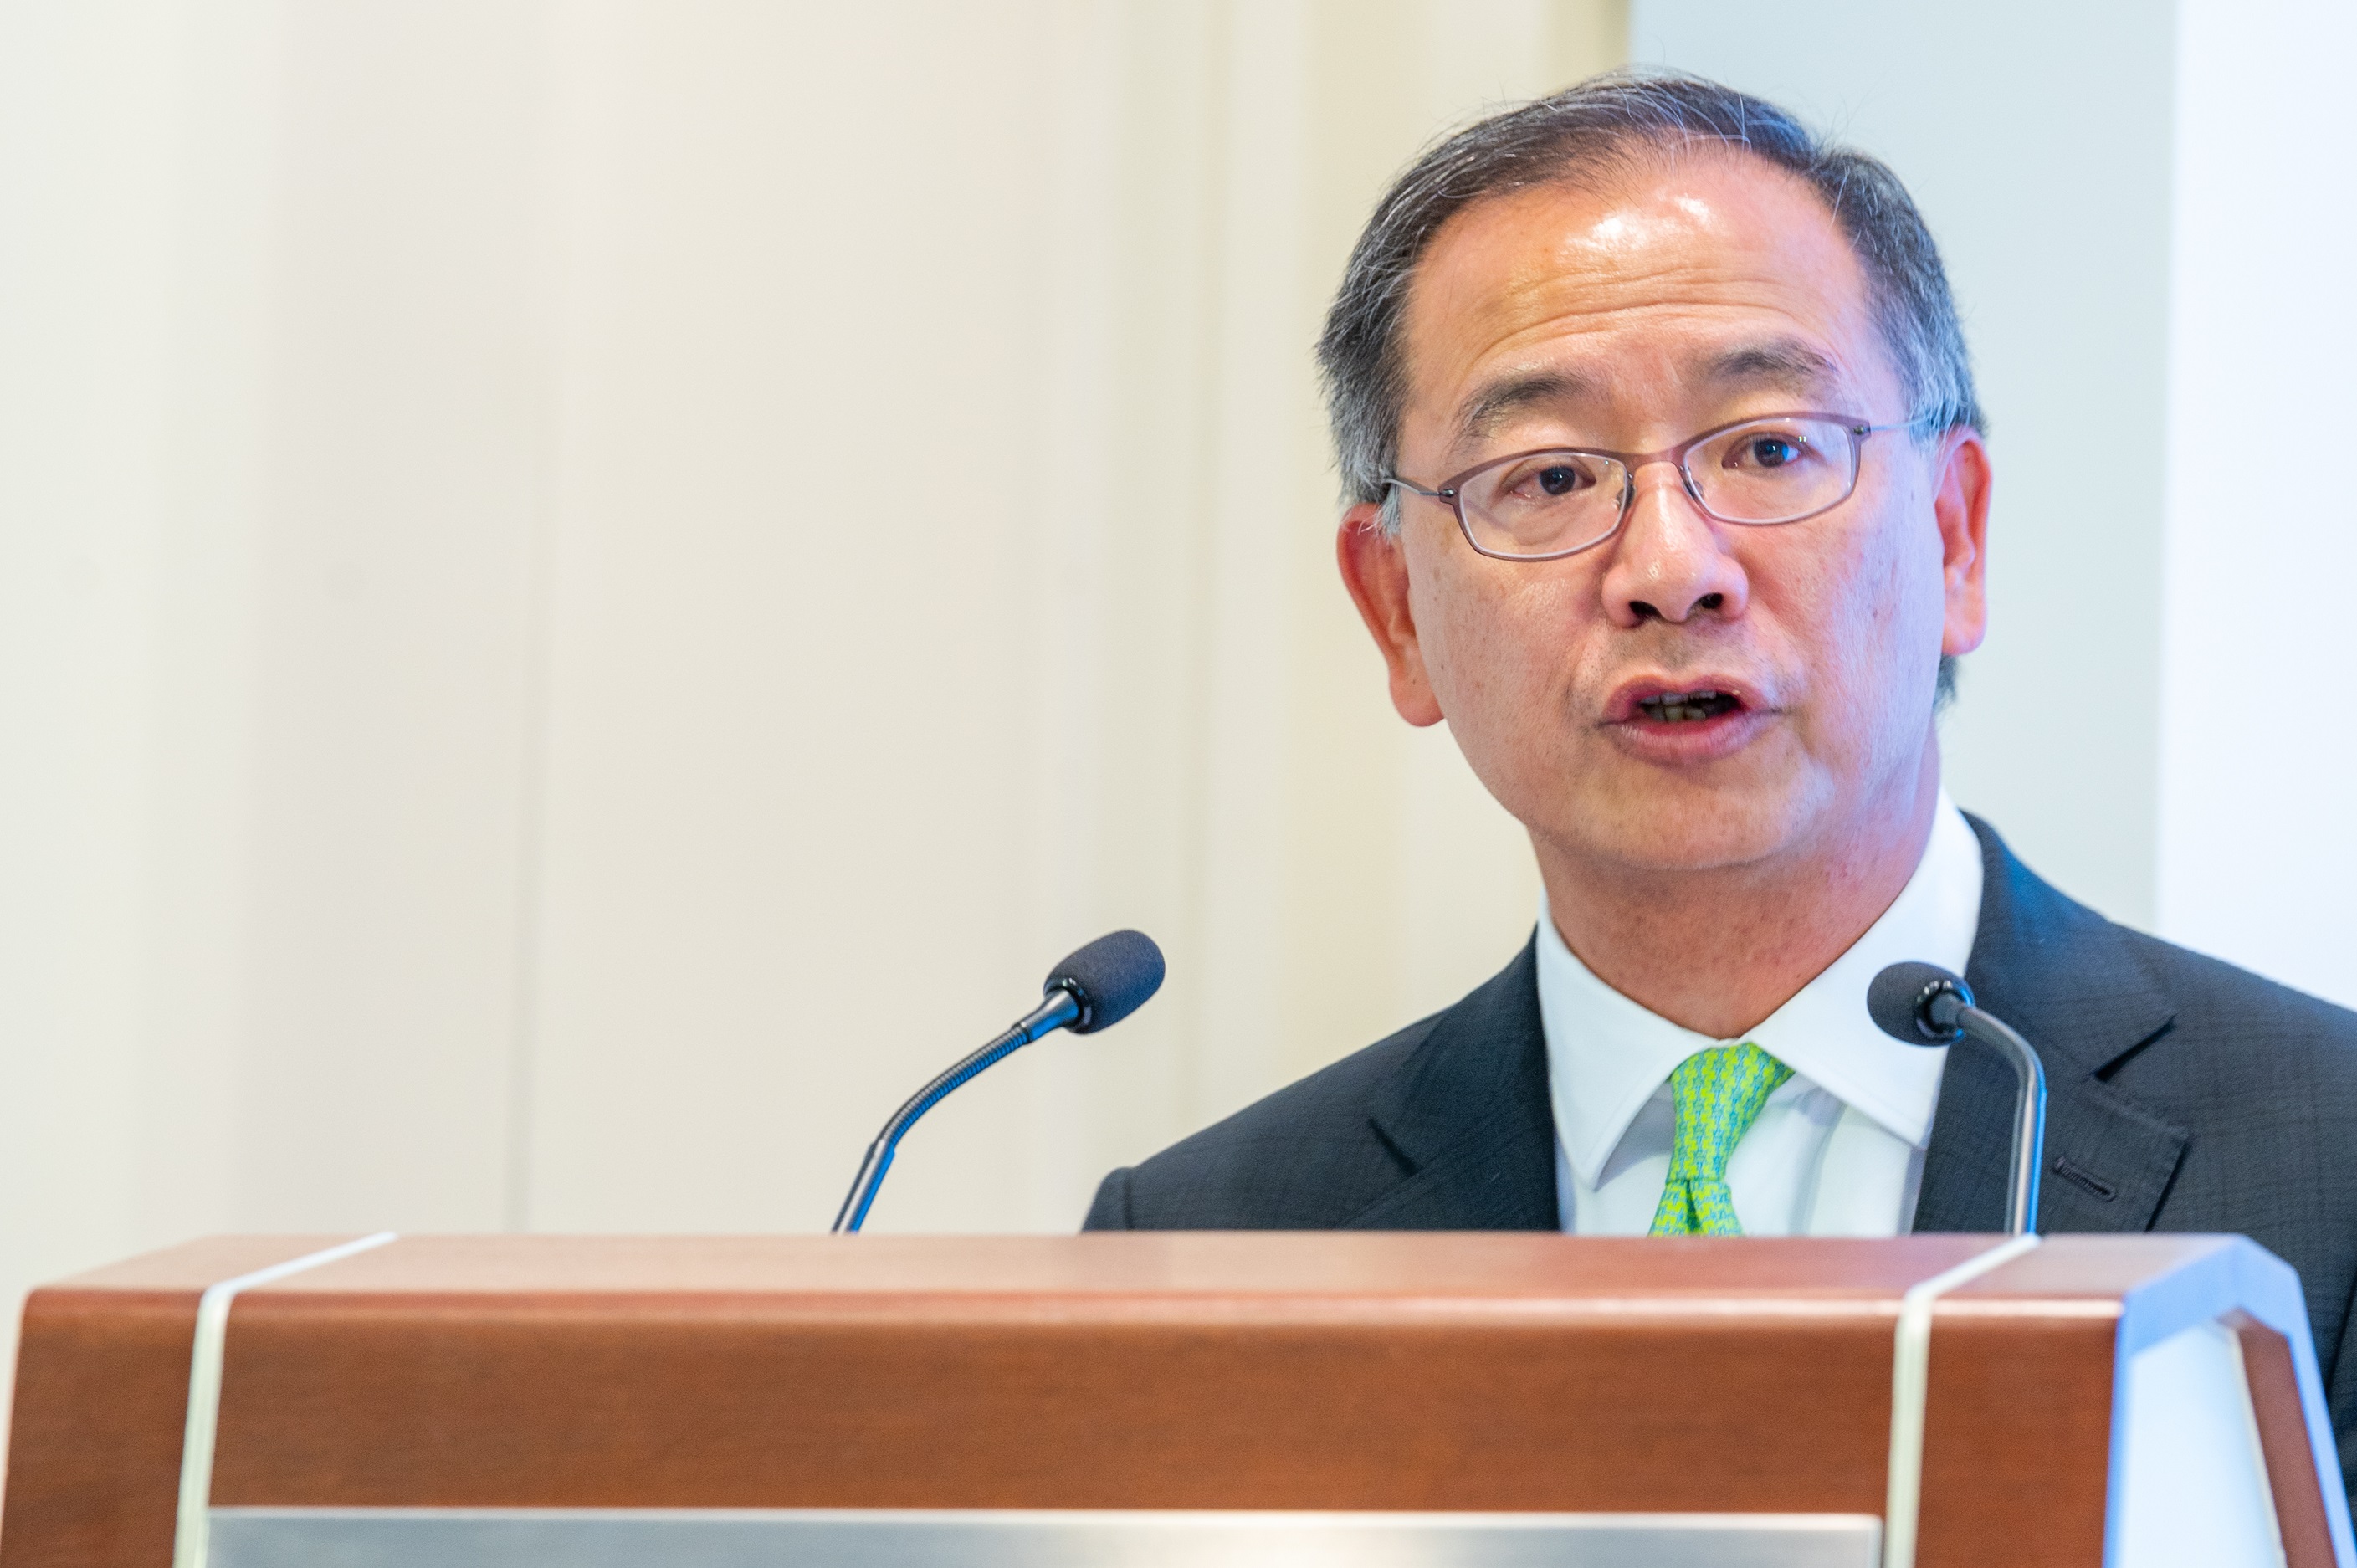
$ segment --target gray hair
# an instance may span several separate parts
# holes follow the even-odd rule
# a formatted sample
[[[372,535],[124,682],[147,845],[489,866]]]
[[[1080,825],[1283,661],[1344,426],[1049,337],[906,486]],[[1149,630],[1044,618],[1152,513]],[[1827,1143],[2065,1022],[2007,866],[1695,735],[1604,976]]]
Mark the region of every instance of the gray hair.
[[[1713,143],[1740,148],[1804,179],[1837,220],[1864,268],[1872,315],[1905,390],[1919,433],[1935,438],[1959,427],[1986,430],[1964,341],[1939,251],[1921,215],[1893,170],[1867,154],[1821,139],[1784,110],[1716,82],[1687,74],[1621,71],[1602,75],[1472,124],[1429,147],[1383,197],[1355,246],[1317,348],[1344,492],[1352,501],[1384,503],[1384,527],[1398,526],[1391,487],[1407,380],[1402,327],[1415,268],[1437,233],[1456,214],[1482,199],[1629,166],[1648,151]],[[1953,693],[1954,660],[1943,658],[1939,687],[1943,704]]]

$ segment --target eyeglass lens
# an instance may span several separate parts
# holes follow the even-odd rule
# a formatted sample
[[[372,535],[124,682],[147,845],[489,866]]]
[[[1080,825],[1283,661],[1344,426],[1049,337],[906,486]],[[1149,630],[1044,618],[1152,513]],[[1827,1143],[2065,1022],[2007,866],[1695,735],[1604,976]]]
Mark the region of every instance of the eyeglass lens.
[[[1762,525],[1794,521],[1835,505],[1848,495],[1857,478],[1857,441],[1849,427],[1836,420],[1787,417],[1754,421],[1714,435],[1688,450],[1684,467],[1706,511],[1723,521]],[[1598,542],[1617,529],[1628,487],[1628,471],[1619,460],[1592,453],[1555,450],[1523,455],[1469,477],[1458,491],[1462,514],[1477,545],[1494,554],[1517,556],[1561,553]]]

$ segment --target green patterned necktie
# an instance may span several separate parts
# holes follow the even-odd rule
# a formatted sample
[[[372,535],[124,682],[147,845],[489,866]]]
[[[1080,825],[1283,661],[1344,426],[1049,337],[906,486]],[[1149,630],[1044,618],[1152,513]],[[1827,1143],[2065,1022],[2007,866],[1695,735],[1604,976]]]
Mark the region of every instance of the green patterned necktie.
[[[1675,1119],[1673,1149],[1665,1187],[1649,1232],[1652,1236],[1695,1235],[1738,1236],[1743,1234],[1724,1175],[1733,1149],[1753,1122],[1770,1094],[1792,1075],[1792,1069],[1748,1040],[1734,1046],[1710,1047],[1684,1060],[1671,1074]]]

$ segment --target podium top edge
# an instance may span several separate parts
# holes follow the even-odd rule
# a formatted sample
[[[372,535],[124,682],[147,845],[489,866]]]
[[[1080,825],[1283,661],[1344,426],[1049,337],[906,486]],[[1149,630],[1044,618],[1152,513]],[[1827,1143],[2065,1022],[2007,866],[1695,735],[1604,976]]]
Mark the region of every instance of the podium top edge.
[[[1329,1298],[1387,1302],[1601,1302],[1628,1297],[1879,1304],[2003,1242],[1999,1236],[1921,1235],[1889,1240],[1584,1238],[1512,1232],[1155,1232],[1076,1236],[599,1236],[497,1234],[404,1236],[385,1246],[248,1292],[240,1301],[283,1296],[764,1297],[790,1303],[847,1298]],[[1953,1298],[2118,1300],[2169,1275],[2254,1242],[2221,1235],[2059,1236],[1956,1292]],[[146,1254],[43,1286],[40,1294],[180,1295],[349,1239],[318,1235],[211,1237]]]

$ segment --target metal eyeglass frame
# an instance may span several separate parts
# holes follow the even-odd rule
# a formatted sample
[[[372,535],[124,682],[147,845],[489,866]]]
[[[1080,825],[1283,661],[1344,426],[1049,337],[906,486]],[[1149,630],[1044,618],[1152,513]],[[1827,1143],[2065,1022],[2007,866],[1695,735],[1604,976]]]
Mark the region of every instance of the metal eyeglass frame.
[[[1484,461],[1428,489],[1394,474],[1382,481],[1387,486],[1450,504],[1468,544],[1479,553],[1495,559],[1523,562],[1556,560],[1585,552],[1610,540],[1620,531],[1633,504],[1635,475],[1641,467],[1669,461],[1677,467],[1685,494],[1706,517],[1735,526],[1752,527],[1780,526],[1818,516],[1843,503],[1854,493],[1862,466],[1863,441],[1872,434],[1916,428],[1926,422],[1921,417],[1893,424],[1871,424],[1853,416],[1820,411],[1786,411],[1750,416],[1710,428],[1672,446],[1643,454],[1568,446],[1549,446],[1521,451]],[[1849,438],[1849,469],[1842,493],[1824,505],[1789,518],[1754,520],[1726,517],[1708,507],[1685,461],[1693,449],[1713,438],[1751,424],[1770,423],[1779,419],[1826,421],[1839,426]],[[1596,538],[1573,547],[1537,554],[1514,554],[1486,548],[1476,539],[1465,509],[1462,489],[1470,480],[1492,469],[1546,453],[1607,459],[1621,466],[1624,477],[1621,499],[1612,526]]]

